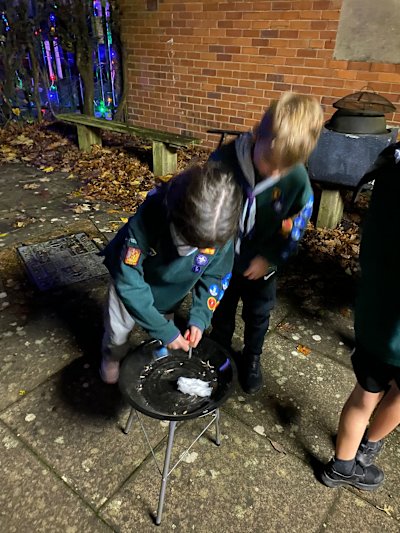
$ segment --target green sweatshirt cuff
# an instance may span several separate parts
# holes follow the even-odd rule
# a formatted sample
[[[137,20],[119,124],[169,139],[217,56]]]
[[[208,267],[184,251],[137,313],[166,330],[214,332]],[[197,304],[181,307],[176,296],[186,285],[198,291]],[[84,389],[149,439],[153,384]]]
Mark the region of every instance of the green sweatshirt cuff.
[[[151,330],[148,330],[151,336],[155,338],[160,340],[165,346],[175,340],[180,334],[179,330],[172,321],[168,321],[163,327],[155,331]]]

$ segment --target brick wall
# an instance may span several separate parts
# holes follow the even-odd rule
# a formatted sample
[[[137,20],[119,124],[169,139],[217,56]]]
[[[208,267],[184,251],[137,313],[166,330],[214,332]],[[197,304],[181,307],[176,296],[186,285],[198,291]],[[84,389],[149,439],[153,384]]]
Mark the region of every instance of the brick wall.
[[[207,128],[249,129],[258,120],[271,99],[279,97],[282,91],[291,90],[304,94],[313,94],[321,101],[327,119],[335,111],[331,103],[350,93],[358,91],[368,85],[398,106],[398,113],[386,116],[389,123],[400,123],[400,65],[334,60],[333,54],[342,0],[302,0],[232,1],[120,0],[123,22],[123,38],[127,44],[129,81],[128,119],[136,124],[178,133],[189,133],[203,138],[207,146],[215,145],[216,137],[206,134]]]

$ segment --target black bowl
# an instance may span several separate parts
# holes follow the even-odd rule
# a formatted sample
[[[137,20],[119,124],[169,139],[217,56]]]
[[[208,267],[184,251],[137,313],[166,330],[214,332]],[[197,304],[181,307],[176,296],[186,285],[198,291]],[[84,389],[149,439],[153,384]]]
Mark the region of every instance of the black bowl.
[[[119,381],[119,387],[124,397],[133,408],[152,418],[167,420],[182,420],[194,418],[204,415],[214,410],[225,402],[233,391],[236,380],[236,368],[229,354],[213,341],[204,337],[198,347],[194,349],[190,360],[187,352],[180,350],[171,350],[168,356],[156,359],[155,350],[158,346],[153,342],[143,344],[129,353],[122,364]],[[180,392],[177,388],[177,381],[180,376],[200,379],[208,382],[213,389],[210,397],[191,396]]]

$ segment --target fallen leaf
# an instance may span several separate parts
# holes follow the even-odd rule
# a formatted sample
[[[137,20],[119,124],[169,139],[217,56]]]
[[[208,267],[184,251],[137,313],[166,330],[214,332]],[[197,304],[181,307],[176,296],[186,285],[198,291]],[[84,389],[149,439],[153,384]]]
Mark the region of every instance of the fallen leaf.
[[[377,509],[382,511],[386,513],[386,514],[391,517],[394,516],[390,513],[393,513],[394,510],[393,507],[389,506],[385,504],[384,504],[383,508],[378,506],[376,506]]]
[[[157,178],[164,182],[168,182],[173,176],[173,174],[166,174],[168,175],[160,176]]]
[[[42,171],[47,173],[54,172],[54,167],[50,166],[43,168]]]
[[[296,350],[300,353],[301,353],[306,356],[307,356],[311,353],[311,349],[306,346],[302,345],[298,344],[300,345],[297,345]]]
[[[286,450],[284,449],[282,445],[281,445],[277,442],[270,439],[268,439],[274,449],[280,453],[286,454]]]
[[[128,221],[128,218],[126,217],[120,217],[120,220],[125,223],[129,222]]]

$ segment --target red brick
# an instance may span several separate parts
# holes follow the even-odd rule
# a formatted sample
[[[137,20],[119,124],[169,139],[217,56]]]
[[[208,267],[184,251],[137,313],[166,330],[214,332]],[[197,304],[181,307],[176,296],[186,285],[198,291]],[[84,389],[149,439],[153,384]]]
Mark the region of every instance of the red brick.
[[[332,58],[342,0],[279,0],[243,2],[168,1],[158,2],[158,11],[146,11],[146,2],[131,0],[121,0],[123,12],[123,36],[127,43],[129,84],[128,107],[129,121],[145,126],[200,135],[205,141],[206,146],[215,146],[216,140],[204,132],[208,127],[231,126],[240,129],[252,127],[272,99],[279,97],[284,90],[290,89],[303,94],[313,94],[321,101],[327,118],[332,115],[334,101],[369,84],[377,91],[399,106],[400,84],[400,65],[342,61]],[[400,110],[387,118],[394,121],[400,121]]]

